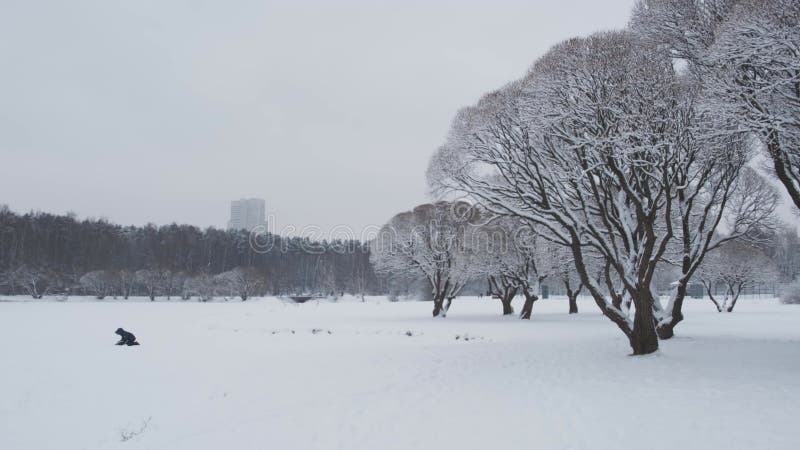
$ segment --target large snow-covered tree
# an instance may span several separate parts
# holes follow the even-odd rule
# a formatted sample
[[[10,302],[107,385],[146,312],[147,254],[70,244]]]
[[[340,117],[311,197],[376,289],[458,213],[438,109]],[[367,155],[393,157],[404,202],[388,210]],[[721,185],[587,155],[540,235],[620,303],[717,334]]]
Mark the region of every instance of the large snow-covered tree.
[[[682,308],[688,286],[707,254],[724,243],[753,235],[755,231],[761,232],[766,229],[777,200],[766,188],[750,198],[751,188],[764,186],[757,174],[746,167],[751,155],[751,139],[734,124],[720,122],[716,112],[707,108],[709,92],[704,88],[707,76],[717,68],[707,66],[708,52],[714,44],[718,31],[726,22],[739,0],[641,0],[635,6],[630,28],[640,41],[676,60],[683,61],[683,65],[673,65],[681,84],[681,97],[676,109],[680,112],[673,149],[682,155],[675,161],[676,183],[676,206],[673,210],[675,239],[669,260],[680,271],[669,299],[663,307],[657,297],[655,303],[658,335],[663,339],[673,337],[675,328],[684,318]],[[718,232],[721,224],[726,232]]]
[[[625,333],[635,354],[649,354],[658,348],[654,317],[655,297],[651,289],[652,277],[674,233],[671,219],[673,213],[677,175],[673,167],[682,155],[674,150],[680,91],[671,60],[644,46],[629,32],[598,33],[587,38],[576,38],[557,45],[536,63],[525,78],[485,97],[476,107],[463,110],[455,120],[450,138],[434,157],[428,178],[436,185],[468,193],[489,210],[518,217],[540,227],[548,240],[571,249],[578,274],[602,312]],[[635,306],[635,313],[619,307],[604,295],[604,289],[586,268],[586,257],[592,251],[602,256]]]
[[[795,0],[640,0],[634,9],[630,27],[644,40],[666,50],[675,58],[686,62],[690,73],[700,78],[703,88],[702,108],[715,120],[714,128],[725,130],[736,129],[754,137],[768,158],[773,172],[785,188],[796,207],[800,208],[800,87],[800,3]]]
[[[423,204],[410,211],[398,214],[391,219],[380,231],[377,237],[372,241],[370,258],[378,272],[415,278],[424,278],[430,283],[434,304],[433,317],[445,317],[453,300],[467,283],[477,274],[479,269],[475,262],[476,255],[473,236],[479,224],[478,210],[463,202],[437,202],[430,204]]]
[[[724,124],[745,130],[755,137],[769,159],[772,171],[788,193],[796,207],[800,209],[800,3],[796,0],[741,0],[718,30],[716,40],[709,50],[705,63],[704,83],[708,99],[707,107]]]

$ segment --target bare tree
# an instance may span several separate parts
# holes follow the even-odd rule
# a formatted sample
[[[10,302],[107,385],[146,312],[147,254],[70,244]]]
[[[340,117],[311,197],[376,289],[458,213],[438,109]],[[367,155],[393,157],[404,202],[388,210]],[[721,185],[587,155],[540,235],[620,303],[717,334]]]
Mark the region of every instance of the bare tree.
[[[141,269],[136,272],[136,277],[137,283],[143,287],[147,295],[153,302],[158,293],[162,292],[165,286],[166,276],[166,271],[158,269]]]
[[[794,0],[640,0],[635,8],[631,26],[645,40],[667,49],[673,57],[686,61],[691,72],[700,78],[704,89],[702,107],[717,121],[714,128],[744,130],[759,141],[770,160],[773,172],[786,189],[796,207],[800,207],[800,91],[797,87],[800,82],[800,5]]]
[[[767,245],[763,246],[765,252],[775,263],[779,272],[779,277],[778,281],[784,283],[794,281],[800,277],[800,237],[796,225],[783,224],[779,224],[776,228],[773,236]]]
[[[434,304],[433,317],[445,317],[453,300],[459,293],[466,283],[478,273],[474,261],[476,254],[473,249],[472,234],[476,229],[475,225],[479,219],[472,215],[478,212],[465,202],[438,202],[419,206],[410,211],[396,215],[382,228],[377,237],[372,241],[370,257],[377,271],[381,273],[405,276],[412,278],[423,277],[430,283]]]
[[[239,296],[244,301],[254,295],[260,293],[264,283],[264,278],[261,272],[252,267],[238,267],[230,271],[218,275],[218,279],[223,288]]]
[[[575,270],[574,260],[569,248],[559,246],[551,256],[557,261],[552,279],[561,282],[564,286],[568,300],[569,314],[578,314],[578,310],[577,299],[583,289],[583,285]],[[590,260],[586,263],[588,272],[596,279],[597,278],[596,269],[593,269],[594,264]]]
[[[788,193],[796,207],[800,209],[800,3],[795,0],[741,0],[717,31],[715,42],[708,51],[704,81],[707,99],[706,107],[725,126],[746,130],[762,145],[771,163],[771,168]]]
[[[657,297],[655,302],[658,336],[663,339],[672,338],[675,328],[683,319],[682,307],[689,283],[708,253],[726,242],[750,236],[756,231],[767,228],[777,200],[766,192],[762,198],[750,197],[743,190],[740,172],[747,183],[758,176],[744,165],[749,161],[751,142],[733,121],[720,121],[718,109],[709,107],[712,99],[706,86],[719,68],[709,62],[709,53],[715,45],[719,31],[725,27],[740,0],[641,0],[636,4],[630,26],[640,40],[684,63],[685,70],[676,65],[676,75],[682,83],[675,147],[683,156],[676,161],[676,206],[673,210],[675,237],[674,250],[666,259],[680,270],[668,302],[663,307]],[[718,225],[727,222],[726,234],[718,233]]]
[[[743,289],[750,287],[759,282],[774,282],[777,277],[777,271],[774,265],[760,250],[741,242],[734,242],[711,254],[704,262],[700,270],[700,278],[706,289],[708,297],[714,304],[719,312],[732,312]],[[720,284],[724,285],[724,298],[720,303],[715,297],[716,288]]]
[[[541,298],[541,284],[543,280],[557,272],[560,262],[558,248],[543,238],[524,221],[514,217],[498,217],[482,227],[478,236],[478,252],[480,264],[488,280],[490,293],[501,300],[504,315],[513,314],[512,299],[520,292],[525,296],[525,302],[519,316],[523,319],[530,319],[534,302]]]
[[[773,215],[779,200],[776,190],[753,169],[743,165],[746,159],[741,152],[719,144],[718,140],[712,140],[706,150],[712,147],[716,141],[719,151],[697,153],[688,159],[689,163],[677,168],[679,184],[674,218],[676,239],[672,250],[665,258],[681,271],[666,306],[662,308],[660,301],[655,302],[658,335],[664,340],[674,336],[674,328],[683,320],[682,305],[687,293],[688,286],[707,254],[722,246],[737,240],[755,242],[764,239],[775,227]],[[735,139],[727,144],[737,149],[740,145]],[[724,234],[718,231],[722,223]]]
[[[320,259],[317,262],[315,269],[316,273],[316,277],[319,281],[318,282],[321,293],[326,296],[336,297],[338,288],[336,280],[334,268],[331,261]]]
[[[185,279],[183,289],[183,298],[187,299],[193,296],[197,296],[200,301],[205,302],[212,300],[216,294],[216,282],[215,278],[207,274],[199,274]]]
[[[130,296],[133,291],[134,287],[136,283],[136,276],[135,272],[128,270],[123,269],[118,272],[116,279],[118,283],[118,291],[123,298],[127,300]]]
[[[7,278],[7,282],[12,285],[20,287],[29,295],[35,299],[40,299],[51,292],[58,283],[57,276],[48,269],[23,265],[8,273]]]
[[[116,273],[104,270],[95,270],[87,273],[80,277],[79,282],[84,291],[96,297],[96,299],[101,300],[114,292],[116,287],[119,283]]]
[[[166,270],[162,272],[164,277],[163,284],[163,289],[168,301],[176,293],[181,291],[186,275],[182,272],[171,270]]]
[[[369,278],[368,269],[367,265],[363,264],[358,264],[353,273],[353,285],[354,293],[360,297],[362,302],[364,302],[367,291],[369,284]]]
[[[490,211],[517,216],[542,228],[547,240],[571,248],[577,273],[603,313],[625,333],[635,354],[648,354],[658,349],[653,310],[655,299],[651,287],[653,275],[673,234],[672,221],[676,184],[673,168],[680,155],[674,149],[679,89],[670,58],[644,47],[628,32],[611,32],[573,39],[558,45],[534,65],[526,78],[484,98],[477,107],[463,112],[456,118],[450,138],[435,157],[429,175],[434,184],[469,194]],[[602,287],[588,272],[585,259],[591,251],[603,256],[636,306],[633,317],[606,298]]]

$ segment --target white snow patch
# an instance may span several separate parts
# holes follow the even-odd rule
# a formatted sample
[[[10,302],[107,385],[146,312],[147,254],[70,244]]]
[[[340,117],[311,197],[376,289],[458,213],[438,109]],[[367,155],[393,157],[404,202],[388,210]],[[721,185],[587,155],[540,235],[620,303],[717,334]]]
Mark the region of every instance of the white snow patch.
[[[0,449],[254,449],[277,448],[316,449],[511,449],[530,448],[553,449],[794,449],[800,437],[796,424],[800,408],[800,307],[744,298],[733,313],[718,314],[708,300],[687,300],[685,320],[656,356],[630,358],[626,340],[588,299],[580,299],[580,315],[568,316],[565,297],[536,302],[532,321],[500,316],[499,300],[457,298],[446,320],[430,318],[431,303],[391,303],[377,297],[334,303],[325,301],[294,305],[271,299],[206,303],[70,299],[65,302],[34,302],[5,297],[0,306]],[[117,326],[134,332],[140,347],[115,347]]]

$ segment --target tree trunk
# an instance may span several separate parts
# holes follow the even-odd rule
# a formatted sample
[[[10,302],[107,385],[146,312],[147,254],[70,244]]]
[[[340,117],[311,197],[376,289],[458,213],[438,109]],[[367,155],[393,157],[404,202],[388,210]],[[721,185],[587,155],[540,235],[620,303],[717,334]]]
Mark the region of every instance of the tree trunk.
[[[502,305],[503,309],[503,315],[510,315],[514,313],[514,309],[512,303],[513,299],[518,291],[512,288],[507,288],[503,293],[501,300]]]
[[[506,295],[505,298],[501,299],[503,310],[503,315],[510,315],[514,313],[514,310],[511,301],[513,297]]]
[[[800,209],[800,192],[793,178],[797,175],[791,173],[792,168],[786,164],[785,153],[781,148],[776,131],[770,130],[766,135],[767,148],[772,159],[774,171],[777,177],[785,188],[795,206]]]
[[[709,284],[705,282],[703,282],[704,286],[706,287],[706,291],[709,298],[715,306],[718,312],[722,312],[722,308],[719,303],[714,297],[711,284]]]
[[[618,295],[615,291],[610,291],[610,295],[612,298],[612,306],[618,309],[622,309],[622,300],[623,296],[622,295]]]
[[[570,284],[568,279],[565,279],[564,282],[569,303],[569,314],[578,314],[577,298],[581,291],[584,285],[579,284],[576,290],[573,291]]]
[[[727,309],[727,312],[732,312],[737,302],[739,297],[742,290],[742,285],[738,286],[735,292],[732,292],[732,299],[730,304]]]
[[[669,321],[658,323],[656,330],[660,339],[671,339],[674,335],[674,329],[684,318],[682,314],[682,304],[687,293],[687,284],[679,282],[676,288],[675,297],[672,304],[671,317]]]
[[[455,297],[453,296],[448,296],[446,299],[442,312],[442,317],[445,317],[448,312],[452,302]]]
[[[577,295],[572,295],[574,296],[569,296],[569,314],[577,314],[578,312],[577,299]]]
[[[523,289],[523,293],[525,297],[525,301],[522,310],[520,314],[520,319],[529,320],[532,313],[532,309],[534,302],[538,300],[538,296],[529,292],[527,289]]]
[[[436,293],[433,300],[434,304],[433,313],[432,312],[433,317],[444,317],[446,313],[444,315],[443,310],[444,294]]]
[[[653,310],[653,300],[648,288],[639,289],[636,296],[633,300],[636,310],[634,317],[634,324],[629,339],[634,355],[644,355],[652,353],[658,350],[658,336],[656,332]]]

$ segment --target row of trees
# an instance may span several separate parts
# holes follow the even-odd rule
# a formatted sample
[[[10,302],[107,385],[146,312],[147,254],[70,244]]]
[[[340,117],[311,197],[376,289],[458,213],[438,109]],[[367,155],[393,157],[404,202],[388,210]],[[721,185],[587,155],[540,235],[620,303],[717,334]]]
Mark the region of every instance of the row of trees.
[[[539,300],[545,281],[550,289],[560,287],[569,300],[569,314],[577,313],[577,298],[584,286],[575,269],[574,257],[569,248],[550,241],[537,229],[517,217],[494,215],[480,206],[462,202],[440,202],[425,204],[394,216],[382,229],[377,238],[372,243],[371,260],[378,272],[392,278],[406,280],[425,279],[431,291],[434,317],[445,317],[454,298],[477,282],[486,281],[483,291],[500,300],[503,315],[514,314],[512,300],[519,294],[526,299],[519,317],[530,319],[534,301]],[[732,311],[742,290],[758,285],[790,281],[800,274],[796,262],[798,246],[782,247],[788,240],[797,241],[797,231],[785,227],[759,237],[758,242],[747,239],[729,241],[707,254],[695,278],[695,284],[702,284],[710,299],[720,311]],[[615,307],[629,310],[632,298],[625,294],[624,282],[616,276],[611,264],[599,254],[591,254],[587,262],[588,271]],[[681,265],[666,260],[655,269],[653,287],[654,291],[673,289],[683,274]],[[786,264],[794,263],[790,278],[782,278],[780,267],[783,255],[794,255]],[[666,253],[673,255],[681,249],[671,245]],[[716,296],[721,291],[724,296],[722,303],[718,303]],[[717,237],[714,242],[722,242],[724,237]]]
[[[127,300],[137,286],[154,302],[157,295],[163,295],[169,299],[174,295],[186,300],[194,296],[203,301],[207,301],[217,296],[238,297],[244,302],[250,297],[265,294],[266,278],[262,272],[252,267],[237,267],[232,270],[214,275],[204,273],[190,276],[183,273],[176,274],[166,270],[158,270],[142,269],[135,272],[124,270],[119,271],[97,270],[89,272],[80,277],[78,285],[83,292],[101,300],[109,296],[119,296]],[[26,279],[32,279],[28,276],[19,281],[15,279],[19,271],[24,272],[30,269],[24,268],[12,273],[12,281],[22,286],[32,295],[36,296],[36,290],[26,283]]]
[[[525,224],[537,238],[568,251],[574,271],[602,312],[627,336],[634,354],[649,354],[658,348],[658,340],[673,337],[675,327],[684,319],[682,307],[688,288],[707,256],[736,241],[760,246],[774,231],[773,213],[779,198],[774,188],[751,167],[753,152],[762,149],[773,173],[800,208],[800,56],[800,3],[788,0],[650,0],[637,3],[629,30],[600,33],[559,43],[535,63],[525,77],[484,96],[477,104],[458,112],[447,140],[433,157],[428,172],[430,184],[438,193],[466,195],[486,215],[510,217]],[[663,304],[653,288],[657,273],[666,265],[679,271],[670,300]],[[459,276],[452,280],[437,271],[458,266],[437,252],[432,265],[434,292],[442,279],[451,290],[462,284]]]
[[[524,295],[525,301],[520,317],[530,319],[533,303],[541,297],[542,282],[546,279],[564,284],[570,301],[570,312],[577,312],[576,299],[583,285],[575,277],[570,254],[541,237],[536,230],[514,217],[493,217],[489,211],[465,202],[440,202],[425,204],[394,216],[380,231],[376,239],[371,242],[371,260],[378,272],[388,277],[406,279],[426,279],[432,291],[433,317],[445,317],[453,301],[474,280],[486,280],[488,294],[500,299],[504,315],[513,314],[512,300],[518,295]]]
[[[369,261],[369,247],[357,241],[318,242],[303,238],[290,238],[266,234],[253,236],[243,231],[226,231],[213,228],[202,229],[186,225],[124,227],[101,220],[78,220],[72,215],[62,216],[43,213],[17,214],[0,205],[0,292],[8,294],[27,294],[38,297],[52,293],[75,292],[98,296],[180,296],[201,291],[229,295],[234,284],[227,279],[243,273],[258,279],[257,288],[248,289],[247,295],[346,292],[356,294],[383,292],[386,282],[376,276]]]

